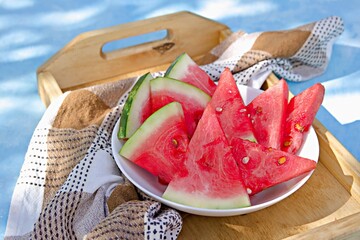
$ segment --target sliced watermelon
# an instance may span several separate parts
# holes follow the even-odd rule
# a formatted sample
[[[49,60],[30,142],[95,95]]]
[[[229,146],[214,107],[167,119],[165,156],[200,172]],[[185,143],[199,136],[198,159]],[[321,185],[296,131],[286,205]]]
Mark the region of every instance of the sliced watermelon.
[[[187,173],[184,163],[186,156],[186,152],[189,140],[188,139],[186,126],[185,124],[183,111],[181,106],[178,102],[173,102],[163,107],[151,115],[126,142],[120,150],[120,155],[135,163],[156,176],[164,183],[170,182],[174,175],[178,173],[181,177]]]
[[[210,101],[211,97],[207,94],[198,88],[194,86],[181,81],[169,78],[159,77],[150,81],[151,95],[151,100],[153,111],[155,111],[160,108],[169,103],[175,101],[181,103],[184,111],[186,126],[187,124],[188,132],[189,136],[192,136],[199,121],[208,102]]]
[[[282,150],[291,153],[296,154],[301,147],[304,140],[305,135],[308,131],[315,118],[317,112],[323,100],[325,92],[324,86],[318,83],[305,90],[291,99],[288,106],[286,122],[285,134],[284,141],[282,145]]]
[[[201,69],[186,53],[183,53],[172,63],[165,73],[165,77],[177,79],[193,85],[199,88],[211,96],[214,92],[216,88],[216,85],[211,79],[206,72]]]
[[[228,68],[226,68],[221,75],[219,81],[218,86],[216,90],[211,99],[210,104],[214,110],[222,128],[225,134],[231,145],[232,140],[236,138],[246,139],[252,141],[256,141],[254,134],[254,130],[247,111],[246,107],[240,94],[235,81],[232,74]]]
[[[284,130],[286,114],[286,111],[288,103],[288,86],[285,80],[280,80],[277,84],[270,88],[265,91],[259,95],[247,106],[254,128],[254,132],[258,143],[262,145],[267,147],[271,147],[277,149],[281,149],[281,145],[283,144]]]
[[[304,158],[275,149],[265,147],[259,144],[237,139],[232,145],[233,153],[238,165],[243,180],[249,195],[253,195],[265,189],[293,178],[313,170],[316,166],[316,162],[312,160]]]
[[[126,139],[130,137],[140,126],[150,115],[152,112],[150,97],[150,81],[153,77],[150,73],[146,73],[146,74],[140,77],[134,86],[131,90],[127,99],[124,105],[120,121],[120,124],[118,134],[118,139]]]
[[[249,197],[241,181],[239,170],[234,159],[229,145],[219,124],[214,111],[211,107],[207,107],[189,144],[187,159],[185,164],[188,170],[188,175],[182,177],[180,176],[176,177],[171,181],[163,195],[163,198],[179,203],[195,207],[217,209],[229,209],[250,206]]]

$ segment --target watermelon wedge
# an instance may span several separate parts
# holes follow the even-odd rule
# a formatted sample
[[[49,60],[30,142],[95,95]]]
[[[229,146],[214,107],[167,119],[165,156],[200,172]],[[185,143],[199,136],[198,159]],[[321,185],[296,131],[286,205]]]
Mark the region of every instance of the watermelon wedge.
[[[159,77],[150,81],[151,95],[151,102],[153,111],[155,111],[167,104],[175,101],[181,103],[184,111],[185,120],[188,131],[189,136],[192,136],[199,121],[208,102],[210,101],[211,97],[207,94],[198,88],[194,86],[181,81],[169,78]]]
[[[188,174],[183,161],[186,159],[186,152],[189,142],[182,108],[180,104],[176,102],[172,102],[158,110],[149,117],[145,121],[125,143],[121,149],[119,154],[143,168],[158,177],[162,183],[169,183],[175,174],[182,176]]]
[[[126,139],[130,137],[150,115],[152,112],[150,97],[150,81],[153,77],[150,73],[146,73],[146,74],[140,77],[134,86],[131,90],[127,99],[124,105],[120,121],[120,124],[118,134],[118,139]]]
[[[246,187],[249,195],[253,195],[265,189],[293,178],[313,170],[316,166],[316,162],[312,160],[304,158],[272,148],[268,148],[256,143],[254,143],[240,139],[236,139],[233,143],[232,147],[234,156],[237,162],[244,184]]]
[[[211,96],[214,92],[216,88],[216,85],[211,79],[206,72],[201,69],[185,52],[179,56],[177,58],[170,66],[165,73],[165,77],[177,79],[195,86],[199,88]]]
[[[256,141],[254,135],[254,131],[253,126],[248,115],[247,109],[244,103],[232,74],[228,68],[226,68],[221,75],[218,84],[218,86],[211,99],[210,104],[214,110],[222,128],[225,134],[231,145],[232,140],[236,138],[246,139],[252,141]]]
[[[323,100],[325,92],[324,86],[318,83],[305,90],[291,99],[288,106],[287,113],[286,121],[285,134],[284,141],[282,145],[282,150],[291,153],[296,154],[301,147],[304,140],[305,135],[308,131],[315,118],[317,112]]]
[[[288,86],[285,80],[280,80],[277,84],[271,87],[256,97],[247,107],[251,120],[253,124],[255,136],[258,143],[262,145],[267,147],[271,147],[277,149],[281,149],[281,145],[283,144],[284,130],[286,114],[286,111],[288,103],[288,92],[289,94]]]
[[[188,174],[184,177],[178,176],[171,181],[163,195],[163,198],[185,205],[202,208],[219,209],[229,209],[250,206],[249,197],[243,185],[238,168],[232,154],[230,146],[229,146],[222,130],[215,115],[215,111],[210,107],[207,107],[189,144],[187,158],[185,164],[188,170]]]

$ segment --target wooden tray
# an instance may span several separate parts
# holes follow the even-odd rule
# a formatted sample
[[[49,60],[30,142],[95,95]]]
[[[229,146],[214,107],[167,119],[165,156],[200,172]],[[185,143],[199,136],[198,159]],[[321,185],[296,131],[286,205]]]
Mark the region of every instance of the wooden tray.
[[[132,76],[137,76],[148,71],[153,72],[166,69],[173,60],[183,52],[187,52],[195,61],[199,59],[231,33],[227,26],[193,14],[188,12],[177,13],[89,32],[79,35],[38,69],[38,88],[41,99],[47,105],[62,92],[96,84],[123,79]],[[315,120],[313,124],[320,143],[320,156],[318,165],[313,175],[305,185],[291,196],[280,202],[263,210],[246,215],[220,218],[198,216],[189,214],[185,215],[183,227],[179,239],[268,239],[342,239],[347,238],[360,239],[360,164],[319,121]],[[105,53],[101,50],[104,44],[112,41],[160,30],[167,30],[167,36],[163,39]],[[264,90],[279,80],[272,74],[263,85]]]

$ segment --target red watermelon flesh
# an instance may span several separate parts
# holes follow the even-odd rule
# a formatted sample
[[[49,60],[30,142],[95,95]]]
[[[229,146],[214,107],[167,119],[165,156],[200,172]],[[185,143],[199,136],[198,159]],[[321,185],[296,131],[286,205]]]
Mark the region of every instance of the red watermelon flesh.
[[[194,86],[175,79],[158,77],[150,81],[151,97],[151,104],[154,112],[158,109],[171,102],[175,101],[181,103],[184,111],[186,125],[188,130],[188,133],[191,138],[206,106],[211,98],[210,96],[198,88]]]
[[[216,84],[212,81],[208,74],[203,70],[185,53],[184,53],[177,57],[177,58],[170,66],[165,73],[165,77],[177,79],[195,86],[199,88],[211,96],[214,92],[216,88]]]
[[[218,84],[217,88],[211,99],[210,104],[216,113],[216,115],[225,134],[230,143],[237,138],[246,139],[252,141],[256,141],[254,135],[254,131],[253,126],[249,117],[247,109],[244,103],[232,74],[228,68],[226,68],[221,75]]]
[[[265,147],[259,144],[237,139],[232,146],[234,156],[236,160],[245,185],[250,195],[253,195],[265,189],[296,177],[313,170],[316,166],[316,162],[312,160],[304,158],[275,149]]]
[[[242,183],[239,170],[233,157],[231,148],[228,143],[216,117],[215,112],[211,107],[207,107],[189,144],[187,158],[185,164],[188,170],[188,174],[184,177],[176,177],[171,181],[163,195],[164,198],[178,203],[195,207],[217,209],[227,209],[245,207],[250,205],[249,197]]]
[[[247,106],[254,129],[255,136],[258,143],[262,145],[267,147],[271,147],[277,149],[281,149],[281,145],[283,144],[284,130],[286,114],[286,111],[288,103],[288,92],[289,94],[288,86],[285,80],[280,80],[277,84],[271,87],[259,95]]]
[[[119,154],[155,175],[158,176],[162,183],[168,184],[176,173],[181,176],[188,174],[184,164],[186,157],[187,146],[189,141],[182,108],[180,104],[176,102],[173,102],[163,107],[154,113],[148,118],[145,121],[125,143],[121,149]]]
[[[324,86],[318,83],[305,90],[291,99],[288,106],[287,111],[286,124],[284,136],[284,140],[282,146],[282,150],[291,153],[296,154],[302,146],[305,136],[313,122],[315,118],[317,112],[323,100],[325,92]]]

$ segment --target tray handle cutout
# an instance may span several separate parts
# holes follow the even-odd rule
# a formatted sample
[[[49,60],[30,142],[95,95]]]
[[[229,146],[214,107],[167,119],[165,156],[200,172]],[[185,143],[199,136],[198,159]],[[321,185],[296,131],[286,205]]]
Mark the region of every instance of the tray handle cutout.
[[[108,60],[116,58],[120,56],[130,55],[137,51],[142,51],[148,49],[149,47],[160,52],[162,54],[166,51],[170,50],[175,44],[169,41],[170,37],[168,28],[163,30],[153,31],[139,35],[133,36],[112,41],[104,44],[101,50],[101,55],[104,59]]]

